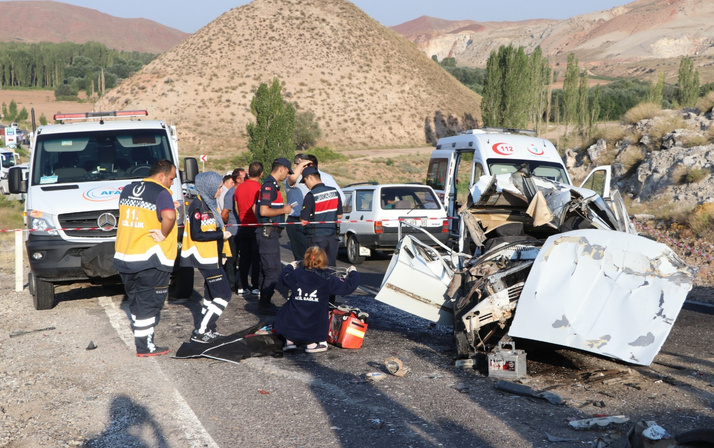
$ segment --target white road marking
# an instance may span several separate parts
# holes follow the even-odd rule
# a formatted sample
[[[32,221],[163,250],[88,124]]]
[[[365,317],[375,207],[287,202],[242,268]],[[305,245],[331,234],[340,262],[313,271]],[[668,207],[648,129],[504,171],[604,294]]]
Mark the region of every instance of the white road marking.
[[[191,448],[219,448],[219,446],[212,438],[188,404],[177,389],[173,387],[173,400],[178,411],[173,415],[184,432],[186,440]],[[112,326],[122,340],[132,351],[135,349],[134,338],[129,325],[128,310],[124,310],[116,305],[110,297],[99,297],[98,302],[104,309]],[[164,377],[158,381],[167,384],[171,383],[169,378],[164,374],[156,360],[150,358],[144,360],[151,362],[153,361],[159,372]]]

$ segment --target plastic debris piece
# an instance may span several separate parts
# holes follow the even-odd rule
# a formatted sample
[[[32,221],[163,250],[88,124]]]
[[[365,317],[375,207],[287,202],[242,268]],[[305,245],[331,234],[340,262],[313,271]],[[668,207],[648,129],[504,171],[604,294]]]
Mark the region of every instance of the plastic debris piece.
[[[556,436],[549,434],[550,433],[544,431],[545,434],[549,442],[579,442],[579,440],[574,438],[569,438]]]
[[[386,378],[386,374],[381,372],[372,372],[365,374],[365,380],[375,382],[380,381]]]
[[[259,393],[264,395],[268,395],[270,393],[267,391],[262,389],[258,389],[258,391]]]
[[[468,393],[469,389],[468,385],[461,383],[460,383],[452,386],[452,388],[456,389],[458,392],[463,393]]]
[[[93,350],[97,348],[97,346],[92,342],[94,341],[90,341],[90,342],[86,348],[86,350]]]
[[[579,430],[583,430],[595,428],[603,428],[608,426],[612,424],[623,424],[628,422],[629,418],[623,415],[615,415],[617,416],[598,417],[576,420],[570,421],[569,425],[575,429]]]
[[[455,367],[460,368],[465,370],[474,368],[474,361],[471,357],[466,359],[460,359],[455,361]]]
[[[646,438],[653,441],[665,439],[671,437],[665,429],[653,422],[646,422],[651,425],[641,433]]]
[[[385,367],[389,373],[395,376],[402,377],[406,374],[407,370],[403,364],[401,360],[395,357],[390,357],[385,360]]]
[[[500,381],[496,384],[496,388],[500,390],[518,395],[526,396],[536,398],[544,399],[552,404],[559,405],[563,403],[562,399],[559,395],[549,391],[536,392],[530,387],[525,385],[504,381]]]

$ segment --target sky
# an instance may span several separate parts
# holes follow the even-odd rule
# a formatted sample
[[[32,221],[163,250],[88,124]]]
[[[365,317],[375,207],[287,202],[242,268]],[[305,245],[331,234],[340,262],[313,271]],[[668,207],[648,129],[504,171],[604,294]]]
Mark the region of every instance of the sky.
[[[564,19],[578,15],[623,5],[631,2],[623,0],[548,0],[542,1],[524,0],[352,0],[352,2],[370,16],[386,26],[398,25],[424,15],[449,20],[472,20],[481,22],[494,21],[514,21],[543,18],[548,19]],[[250,0],[62,0],[61,2],[98,10],[113,16],[124,18],[145,18],[188,33],[193,33],[231,9],[249,3]]]

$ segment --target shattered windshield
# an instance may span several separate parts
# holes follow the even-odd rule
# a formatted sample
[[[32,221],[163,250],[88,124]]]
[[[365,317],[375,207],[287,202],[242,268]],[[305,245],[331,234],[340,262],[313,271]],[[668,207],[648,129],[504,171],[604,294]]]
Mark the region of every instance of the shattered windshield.
[[[36,154],[33,163],[32,185],[47,184],[87,182],[106,179],[117,180],[143,178],[148,176],[151,165],[161,159],[167,159],[173,162],[166,132],[159,129],[139,130],[116,130],[69,133],[39,136],[35,150]]]
[[[518,171],[523,165],[527,165],[532,175],[548,179],[560,183],[571,184],[562,165],[556,163],[537,160],[494,159],[488,159],[488,164],[490,172],[495,175],[504,174],[509,174]]]

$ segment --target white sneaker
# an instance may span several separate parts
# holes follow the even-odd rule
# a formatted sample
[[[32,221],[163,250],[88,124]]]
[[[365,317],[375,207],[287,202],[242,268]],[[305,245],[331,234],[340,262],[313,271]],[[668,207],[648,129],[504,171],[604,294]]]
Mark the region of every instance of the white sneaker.
[[[254,290],[250,291],[251,294],[256,296],[260,296],[260,290],[258,289],[252,289]]]

